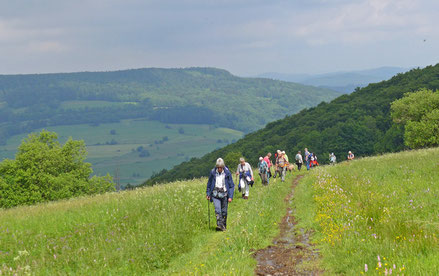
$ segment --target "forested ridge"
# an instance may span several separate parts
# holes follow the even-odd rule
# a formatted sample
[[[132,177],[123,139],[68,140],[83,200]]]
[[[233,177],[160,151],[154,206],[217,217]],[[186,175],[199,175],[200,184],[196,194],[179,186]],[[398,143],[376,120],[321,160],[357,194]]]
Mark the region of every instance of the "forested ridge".
[[[210,169],[214,166],[216,158],[221,157],[225,158],[226,164],[234,169],[236,160],[229,158],[243,155],[254,166],[259,156],[263,156],[268,152],[273,152],[279,149],[286,150],[291,162],[298,151],[308,147],[310,151],[317,154],[320,163],[326,163],[329,153],[334,152],[340,161],[345,160],[348,150],[352,151],[358,156],[367,156],[387,152],[394,152],[404,149],[404,127],[393,123],[390,112],[390,107],[392,102],[403,97],[405,93],[416,91],[423,88],[434,90],[439,89],[439,64],[422,69],[414,69],[406,73],[397,75],[389,80],[369,85],[348,95],[343,95],[328,103],[321,102],[318,106],[303,110],[297,114],[269,123],[265,128],[249,134],[235,143],[205,155],[201,158],[194,158],[175,167],[169,171],[163,170],[144,183],[144,185],[151,185],[179,179],[188,179],[207,175]]]
[[[94,124],[117,122],[122,119],[137,118],[145,118],[166,123],[196,123],[213,124],[249,132],[264,126],[268,122],[297,112],[302,109],[334,98],[341,94],[335,91],[292,83],[259,78],[243,78],[235,76],[224,70],[211,68],[166,69],[150,68],[108,72],[95,72],[19,75],[0,75],[0,143],[5,143],[6,138],[19,133],[26,133],[38,128],[57,125],[70,125],[83,123]]]

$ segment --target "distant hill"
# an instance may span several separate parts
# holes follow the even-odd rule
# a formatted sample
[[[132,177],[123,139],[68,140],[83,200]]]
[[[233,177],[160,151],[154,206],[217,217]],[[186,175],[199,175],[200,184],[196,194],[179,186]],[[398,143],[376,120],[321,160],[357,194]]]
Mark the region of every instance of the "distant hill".
[[[211,68],[164,69],[150,68],[108,72],[94,72],[22,75],[0,75],[0,160],[14,157],[17,147],[28,133],[44,128],[59,133],[62,142],[70,136],[76,139],[85,141],[90,154],[87,159],[93,166],[94,172],[98,175],[112,174],[123,186],[127,184],[140,184],[156,172],[207,153],[237,140],[245,133],[261,128],[269,122],[337,97],[341,93],[330,90],[292,83],[258,78],[240,78],[224,70]]]
[[[345,72],[338,72],[312,75],[310,74],[293,74],[271,73],[265,73],[258,76],[258,77],[262,77],[279,80],[295,82],[320,87],[324,87],[345,93],[351,93],[358,87],[364,87],[371,83],[374,83],[389,79],[395,75],[411,70],[407,68],[395,67],[382,67],[373,69]]]
[[[217,157],[226,157],[231,153],[243,154],[251,164],[255,165],[259,156],[263,156],[269,151],[273,152],[278,149],[285,149],[291,161],[298,150],[302,150],[306,147],[320,157],[320,163],[326,163],[330,152],[334,152],[339,160],[346,160],[347,150],[351,150],[358,156],[366,156],[386,152],[398,151],[404,148],[403,141],[403,129],[392,122],[390,115],[390,103],[403,96],[405,92],[415,91],[421,88],[426,88],[434,90],[439,89],[439,64],[421,69],[414,69],[406,73],[397,75],[387,81],[369,85],[348,95],[343,95],[328,103],[322,103],[315,107],[303,110],[299,113],[268,124],[265,128],[249,134],[235,143],[210,153],[199,159],[195,159],[181,164],[168,171],[163,171],[147,181],[145,185],[164,182],[177,179],[184,179],[207,175]],[[233,168],[236,164],[226,164]]]
[[[83,123],[95,124],[117,122],[122,119],[146,118],[167,123],[180,123],[213,124],[247,132],[255,130],[269,122],[297,112],[306,107],[314,106],[323,101],[328,101],[341,94],[332,90],[312,87],[293,83],[257,78],[242,78],[235,76],[224,70],[211,68],[168,69],[150,68],[108,72],[93,72],[22,75],[0,75],[0,143],[4,143],[6,138],[18,133],[25,133],[37,128],[56,125],[71,125]]]

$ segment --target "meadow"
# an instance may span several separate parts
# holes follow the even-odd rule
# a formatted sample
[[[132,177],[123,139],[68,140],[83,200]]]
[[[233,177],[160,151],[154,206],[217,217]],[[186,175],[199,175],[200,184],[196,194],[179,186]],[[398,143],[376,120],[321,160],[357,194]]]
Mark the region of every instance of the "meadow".
[[[244,133],[235,130],[224,128],[219,128],[209,125],[185,124],[165,124],[160,122],[136,119],[138,120],[124,120],[119,123],[111,123],[94,126],[85,124],[79,125],[49,127],[45,129],[58,133],[60,142],[65,142],[69,136],[76,140],[84,140],[87,146],[88,154],[87,162],[91,162],[95,175],[105,175],[109,173],[114,176],[118,170],[121,185],[129,183],[136,185],[141,183],[151,176],[153,172],[158,172],[164,169],[168,169],[193,157],[199,157],[217,148],[222,147],[233,141],[240,139]],[[4,158],[13,158],[18,146],[26,135],[22,134],[11,137],[5,146],[0,146],[0,161]],[[140,146],[147,153],[141,158]]]
[[[437,275],[439,271],[439,208],[439,148],[409,151],[341,163],[335,166],[326,166],[315,169],[303,179],[296,190],[294,204],[299,222],[299,227],[304,228],[313,233],[313,240],[320,251],[323,267],[328,274],[355,275],[363,274],[410,275]]]
[[[279,230],[277,224],[284,215],[287,203],[283,200],[290,190],[293,177],[289,175],[285,183],[272,183],[267,187],[263,187],[258,178],[250,193],[249,200],[243,200],[236,191],[234,201],[229,206],[228,228],[227,232],[216,232],[213,205],[210,203],[210,229],[208,218],[208,204],[205,197],[206,179],[178,182],[128,191],[74,199],[31,206],[0,210],[0,275],[51,275],[62,274],[85,275],[224,275],[253,275],[256,263],[251,254],[257,249],[266,247]]]

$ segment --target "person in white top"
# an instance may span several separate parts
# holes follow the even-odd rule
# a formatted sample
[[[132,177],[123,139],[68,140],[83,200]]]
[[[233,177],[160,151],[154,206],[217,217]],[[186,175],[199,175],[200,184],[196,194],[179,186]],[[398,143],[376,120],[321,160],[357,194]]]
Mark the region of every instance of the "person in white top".
[[[216,162],[216,166],[211,171],[207,185],[206,192],[206,199],[212,201],[214,205],[217,222],[217,230],[221,231],[225,231],[227,227],[227,217],[228,203],[232,202],[234,191],[234,186],[232,174],[226,166],[222,158],[218,158]]]
[[[245,160],[242,156],[240,159],[240,163],[237,168],[236,175],[239,175],[239,189],[242,193],[242,197],[245,199],[248,199],[249,193],[249,185],[253,185],[254,180],[253,173],[251,166],[249,163],[245,162]]]

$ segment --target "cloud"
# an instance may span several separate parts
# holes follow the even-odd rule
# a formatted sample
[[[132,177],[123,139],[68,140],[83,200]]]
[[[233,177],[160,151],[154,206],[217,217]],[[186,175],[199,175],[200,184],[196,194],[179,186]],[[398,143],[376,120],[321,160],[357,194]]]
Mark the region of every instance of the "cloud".
[[[436,0],[297,0],[180,0],[68,0],[64,1],[46,0],[0,1],[0,61],[3,65],[0,73],[25,72],[101,70],[141,67],[158,67],[213,66],[225,68],[240,74],[256,74],[261,72],[278,70],[286,72],[299,71],[332,70],[334,61],[348,69],[352,67],[393,65],[410,67],[437,58],[434,47],[439,45],[434,39],[439,36],[436,15],[439,5]],[[421,41],[421,37],[428,39],[430,48],[423,47],[422,59],[416,55],[419,45],[413,46],[412,41]],[[394,62],[403,62],[411,64],[399,64]],[[54,59],[58,62],[46,62]],[[25,57],[32,54],[32,59]]]

